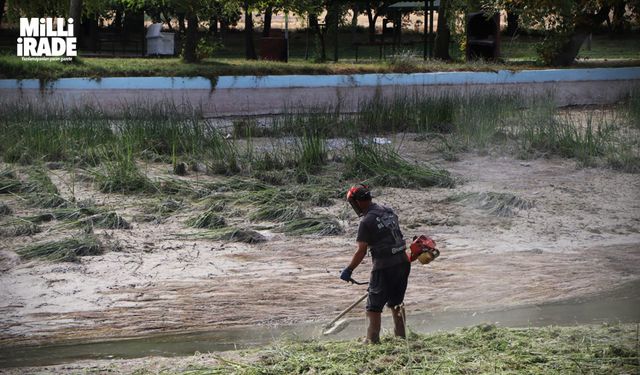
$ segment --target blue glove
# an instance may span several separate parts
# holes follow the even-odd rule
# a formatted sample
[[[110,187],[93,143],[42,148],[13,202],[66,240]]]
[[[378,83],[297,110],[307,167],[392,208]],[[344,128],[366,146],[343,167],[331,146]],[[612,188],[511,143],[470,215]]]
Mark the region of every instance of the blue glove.
[[[348,268],[343,269],[341,273],[340,278],[341,279],[348,282],[351,280],[352,273],[353,271],[347,267]]]

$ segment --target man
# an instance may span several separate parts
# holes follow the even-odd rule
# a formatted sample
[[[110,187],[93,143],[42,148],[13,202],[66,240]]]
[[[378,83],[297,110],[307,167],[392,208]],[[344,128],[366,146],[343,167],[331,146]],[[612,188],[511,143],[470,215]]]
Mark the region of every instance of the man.
[[[410,270],[410,261],[405,251],[406,247],[404,238],[400,229],[397,215],[389,208],[373,203],[370,191],[367,186],[360,184],[351,188],[347,194],[347,200],[361,219],[356,240],[357,244],[357,249],[350,264],[342,272],[340,278],[346,281],[350,281],[353,270],[360,264],[370,247],[373,265],[369,285],[369,292],[366,309],[369,322],[367,333],[367,343],[379,343],[381,323],[381,314],[385,304],[391,308],[395,329],[395,336],[405,337],[404,307],[403,302]]]

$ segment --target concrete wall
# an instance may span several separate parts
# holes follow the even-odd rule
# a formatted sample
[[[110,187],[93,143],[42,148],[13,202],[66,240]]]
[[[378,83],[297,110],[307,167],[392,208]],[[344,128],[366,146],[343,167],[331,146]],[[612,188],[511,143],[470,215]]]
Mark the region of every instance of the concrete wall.
[[[491,93],[513,94],[552,97],[558,106],[614,103],[627,95],[635,88],[640,88],[640,68],[602,68],[598,69],[578,69],[482,72],[454,72],[399,74],[380,74],[313,76],[267,76],[219,77],[216,81],[201,77],[144,77],[92,79],[82,78],[70,78],[44,83],[37,80],[0,80],[0,103],[29,101],[40,104],[63,105],[67,108],[87,105],[99,107],[110,112],[117,112],[123,104],[142,103],[172,102],[178,105],[188,104],[202,108],[207,117],[220,117],[250,114],[254,115],[282,113],[285,109],[306,106],[333,104],[340,100],[343,109],[356,108],[358,102],[376,95],[387,97],[409,94],[428,96]]]

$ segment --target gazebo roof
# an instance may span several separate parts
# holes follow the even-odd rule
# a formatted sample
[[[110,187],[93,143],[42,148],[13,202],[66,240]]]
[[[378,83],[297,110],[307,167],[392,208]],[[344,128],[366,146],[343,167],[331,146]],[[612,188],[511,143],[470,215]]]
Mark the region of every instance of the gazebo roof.
[[[389,6],[389,8],[400,10],[413,10],[424,9],[425,1],[400,1]],[[434,10],[439,8],[440,4],[440,0],[433,0],[433,7],[428,10]]]

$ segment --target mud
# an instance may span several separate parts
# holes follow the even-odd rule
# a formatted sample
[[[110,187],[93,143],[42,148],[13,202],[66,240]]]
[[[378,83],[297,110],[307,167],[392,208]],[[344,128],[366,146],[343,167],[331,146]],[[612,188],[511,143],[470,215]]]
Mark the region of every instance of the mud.
[[[224,328],[327,322],[363,292],[362,287],[346,285],[338,279],[339,270],[348,263],[353,252],[357,218],[343,202],[315,211],[340,217],[347,234],[334,237],[292,237],[264,230],[269,242],[253,245],[181,238],[188,231],[183,222],[199,208],[191,205],[162,224],[136,222],[131,230],[96,230],[101,236],[119,241],[124,251],[84,258],[78,263],[53,264],[21,261],[12,250],[26,242],[59,236],[62,231],[51,228],[31,238],[4,238],[0,253],[0,346],[48,344],[212,330]],[[640,279],[640,176],[601,169],[577,168],[574,161],[555,159],[519,160],[498,155],[462,155],[459,162],[443,162],[425,150],[425,143],[406,140],[401,147],[406,157],[424,163],[438,162],[466,182],[453,189],[437,188],[418,191],[392,188],[375,188],[376,200],[397,209],[406,237],[424,233],[433,236],[442,251],[440,258],[427,266],[414,265],[406,298],[407,309],[411,315],[459,310],[484,310],[558,301],[609,291],[627,282]],[[52,179],[66,195],[71,192],[79,199],[88,199],[116,208],[127,220],[139,213],[141,202],[150,198],[100,194],[88,182],[76,181],[60,170]],[[528,210],[516,210],[512,217],[498,217],[485,210],[447,199],[458,193],[507,192],[533,203]],[[371,266],[368,257],[354,273],[355,279],[366,279]],[[165,173],[167,166],[158,165],[149,173]],[[185,179],[206,179],[210,176],[190,176]],[[361,310],[355,309],[350,316],[359,316]]]

